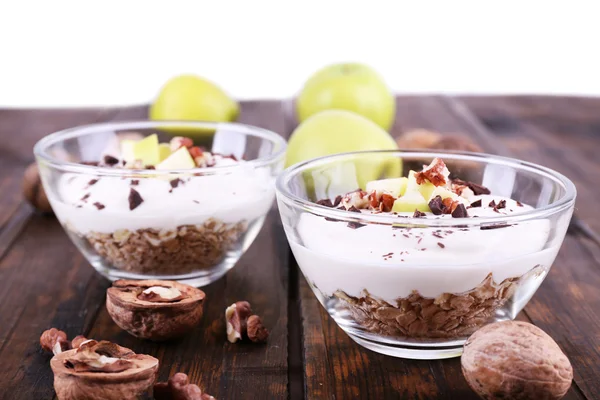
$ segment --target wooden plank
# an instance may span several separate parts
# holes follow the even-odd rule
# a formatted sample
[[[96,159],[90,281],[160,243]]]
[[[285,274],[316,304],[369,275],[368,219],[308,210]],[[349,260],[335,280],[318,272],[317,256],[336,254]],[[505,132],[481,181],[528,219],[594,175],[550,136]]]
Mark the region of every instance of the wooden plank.
[[[584,155],[584,148],[598,146],[600,136],[588,127],[578,127],[578,123],[593,125],[597,118],[590,110],[600,106],[600,101],[591,99],[585,103],[594,105],[587,108],[571,109],[572,99],[552,99],[542,98],[532,99],[516,97],[496,99],[466,99],[466,104],[496,136],[506,143],[512,143],[518,139],[523,145],[512,145],[511,150],[517,157],[550,166],[564,173],[576,182],[579,192],[577,212],[584,221],[597,225],[597,213],[589,212],[594,206],[593,200],[600,194],[600,189],[595,184],[585,188],[586,181],[594,179],[593,162]],[[597,255],[598,246],[592,246],[577,235],[568,235],[547,278],[526,308],[527,313],[534,323],[550,334],[566,352],[574,366],[575,382],[587,398],[600,398],[600,354],[600,294],[597,289],[600,284],[600,260]],[[553,123],[543,122],[544,118],[557,121],[557,125],[569,128],[558,135]],[[582,159],[582,164],[576,168],[571,160]],[[595,139],[595,145],[589,141],[588,135]]]
[[[22,205],[22,178],[25,168],[34,160],[33,153],[33,145],[44,136],[50,133],[76,125],[91,123],[107,117],[114,110],[104,109],[83,109],[75,113],[68,110],[44,110],[0,109],[0,135],[3,139],[0,145],[0,259],[23,227],[23,223],[7,225],[9,221],[14,215],[16,220],[23,222],[27,220],[31,213],[31,209]]]
[[[177,371],[185,372],[209,392],[220,398],[287,398],[288,373],[287,368],[287,272],[288,252],[278,215],[273,208],[258,238],[237,265],[226,277],[207,288],[207,303],[202,324],[195,333],[177,342],[158,344],[138,340],[121,331],[109,318],[104,307],[105,290],[109,283],[95,273],[70,242],[55,219],[36,216],[30,221],[0,264],[0,315],[6,316],[0,329],[0,355],[7,361],[0,369],[0,387],[11,387],[10,399],[43,399],[52,397],[52,374],[48,365],[49,357],[41,353],[38,342],[40,333],[52,325],[65,330],[71,336],[81,333],[94,337],[116,341],[137,351],[157,355],[162,361],[159,373],[162,380]],[[225,339],[224,314],[225,306],[242,299],[249,300],[257,313],[261,315],[272,332],[268,345],[229,344]],[[283,120],[280,102],[254,103],[242,103],[241,121],[259,123],[266,128],[283,131]],[[134,107],[126,110],[111,110],[109,118],[125,120],[145,118],[146,107]],[[28,119],[33,122],[36,116],[32,112]]]

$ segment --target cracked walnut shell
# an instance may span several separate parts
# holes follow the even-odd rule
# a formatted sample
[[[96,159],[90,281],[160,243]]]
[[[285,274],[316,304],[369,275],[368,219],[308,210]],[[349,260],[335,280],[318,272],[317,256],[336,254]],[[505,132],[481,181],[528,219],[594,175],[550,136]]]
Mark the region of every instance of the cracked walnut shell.
[[[485,399],[517,399],[528,400],[561,399],[571,386],[573,371],[569,360],[552,338],[539,328],[531,324],[519,321],[504,321],[488,325],[477,331],[466,341],[461,361],[463,373],[468,383],[475,392]]]
[[[203,305],[205,297],[205,293],[199,289],[173,281],[149,280],[117,280],[107,291],[106,307],[112,319],[117,325],[132,335],[141,338],[157,341],[166,340],[182,336],[197,326],[203,314]]]
[[[54,386],[58,400],[114,400],[148,398],[155,380],[159,362],[156,358],[148,355],[136,354],[131,350],[106,341],[95,342],[91,345],[76,349],[69,350],[56,355],[51,359],[50,363],[54,376]]]

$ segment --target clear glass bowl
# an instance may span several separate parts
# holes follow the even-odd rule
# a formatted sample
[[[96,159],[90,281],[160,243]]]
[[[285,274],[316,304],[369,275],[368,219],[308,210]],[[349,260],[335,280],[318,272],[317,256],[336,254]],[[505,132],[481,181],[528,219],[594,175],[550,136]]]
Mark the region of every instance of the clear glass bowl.
[[[275,178],[283,168],[286,142],[279,134],[259,128],[240,124],[193,122],[160,122],[143,121],[99,124],[72,128],[49,135],[38,142],[34,149],[44,188],[56,215],[71,239],[96,270],[109,279],[163,279],[176,280],[196,286],[204,286],[218,279],[231,269],[256,237],[273,202]],[[80,163],[99,161],[106,155],[119,156],[120,140],[140,138],[157,133],[161,142],[168,142],[174,135],[194,138],[195,143],[214,153],[234,156],[246,161],[227,166],[178,170],[124,169],[87,165]],[[142,203],[132,209],[132,188],[142,197]],[[172,187],[178,177],[180,184]]]
[[[298,264],[317,298],[336,322],[354,341],[376,352],[404,358],[437,359],[460,356],[465,339],[478,328],[494,321],[514,319],[531,298],[546,276],[563,241],[573,210],[576,193],[573,183],[559,173],[537,165],[507,158],[479,154],[450,152],[438,153],[382,151],[349,153],[319,158],[288,168],[278,178],[276,188],[279,209],[287,237]],[[318,199],[331,199],[365,186],[367,180],[398,177],[402,165],[405,177],[410,169],[419,171],[435,157],[442,157],[455,178],[482,184],[491,190],[492,195],[509,197],[535,209],[507,215],[461,218],[415,218],[405,215],[356,213],[314,204]]]

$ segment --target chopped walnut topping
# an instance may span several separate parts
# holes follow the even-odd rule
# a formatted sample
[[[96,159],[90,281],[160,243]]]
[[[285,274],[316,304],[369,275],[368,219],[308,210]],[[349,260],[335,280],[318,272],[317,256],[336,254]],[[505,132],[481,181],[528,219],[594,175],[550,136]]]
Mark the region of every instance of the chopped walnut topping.
[[[344,196],[343,197],[341,202],[343,206],[347,209],[354,207],[358,209],[363,209],[368,207],[370,203],[368,197],[367,192],[359,189],[349,193]]]
[[[185,147],[189,149],[193,146],[193,140],[189,138],[177,136],[172,138],[169,144],[171,151],[173,152],[177,150],[182,147]]]
[[[421,184],[427,180],[436,186],[445,186],[448,180],[449,174],[450,174],[443,160],[439,158],[434,158],[430,165],[424,168],[421,172],[417,172],[415,176],[417,184]]]

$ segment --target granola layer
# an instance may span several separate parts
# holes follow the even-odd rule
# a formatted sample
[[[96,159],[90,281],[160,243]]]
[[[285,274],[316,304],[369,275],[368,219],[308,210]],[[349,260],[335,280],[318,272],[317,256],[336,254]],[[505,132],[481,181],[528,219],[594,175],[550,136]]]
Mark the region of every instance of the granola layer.
[[[137,273],[166,275],[167,274],[179,275],[213,267],[221,261],[227,251],[231,249],[247,229],[246,221],[235,223],[226,223],[210,218],[201,225],[182,225],[173,230],[141,229],[133,231],[125,230],[120,230],[110,233],[91,232],[83,236],[98,254],[103,257],[117,269]]]
[[[418,291],[414,291],[407,297],[396,299],[396,306],[373,296],[365,289],[359,298],[350,296],[339,290],[334,294],[351,313],[355,321],[368,331],[394,337],[431,338],[456,338],[470,335],[489,320],[513,295],[520,282],[525,277],[509,278],[504,280],[499,284],[494,281],[491,272],[480,285],[470,291],[456,294],[450,293],[444,293],[435,298],[427,298],[420,295]],[[539,273],[542,267],[536,267],[526,275]]]

